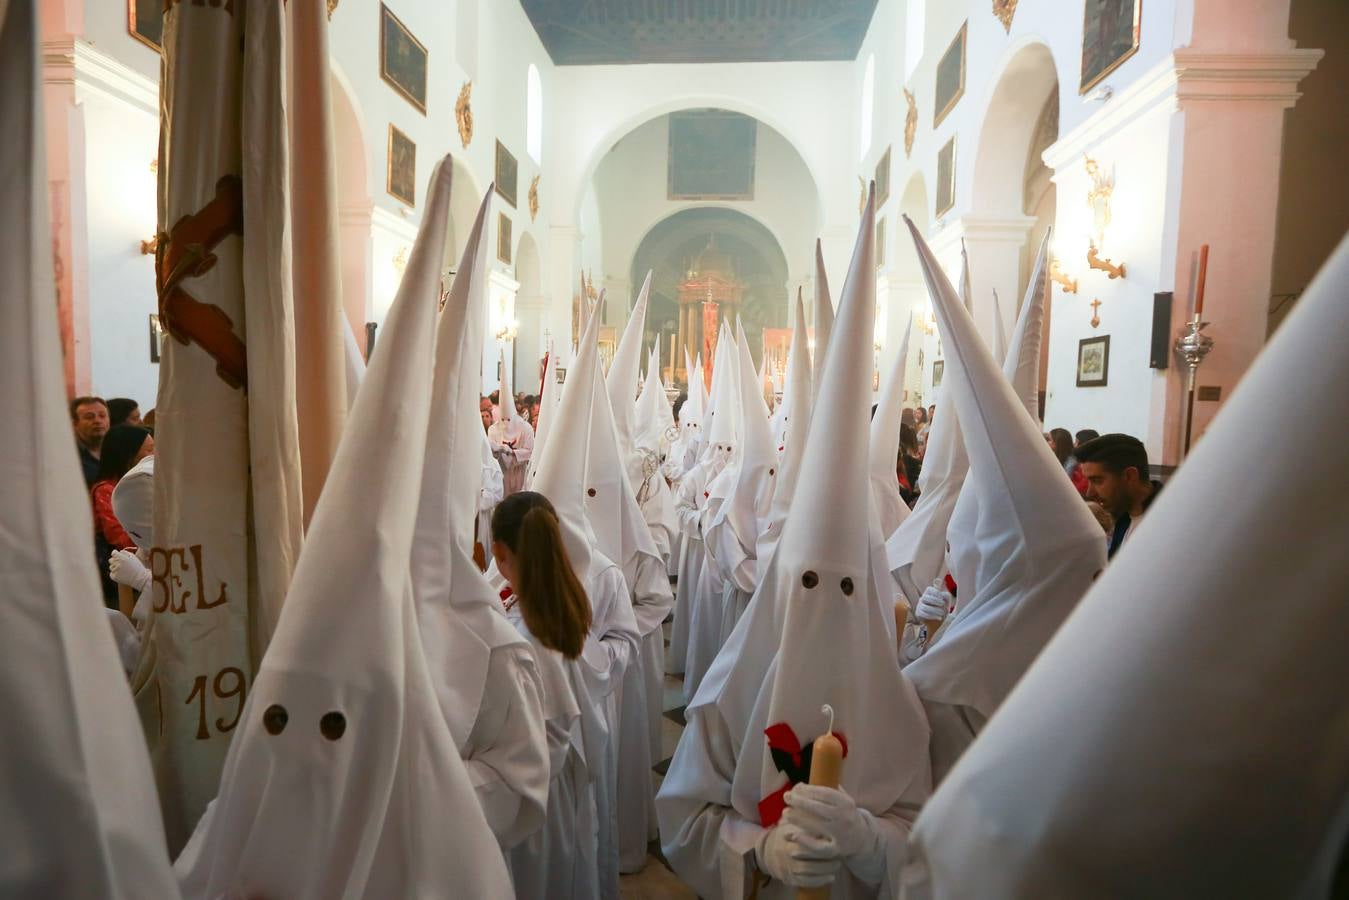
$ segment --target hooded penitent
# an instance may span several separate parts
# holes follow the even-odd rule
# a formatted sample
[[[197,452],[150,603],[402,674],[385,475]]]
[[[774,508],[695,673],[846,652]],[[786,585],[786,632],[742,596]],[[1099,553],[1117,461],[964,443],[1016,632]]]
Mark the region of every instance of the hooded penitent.
[[[129,900],[177,897],[145,744],[108,625],[95,568],[89,506],[64,409],[66,401],[50,247],[39,72],[39,14],[35,0],[12,0],[0,12],[0,112],[7,127],[0,137],[0,211],[11,229],[0,251],[0,407],[8,421],[25,423],[10,441],[6,476],[0,489],[0,527],[5,553],[0,582],[5,609],[0,645],[5,673],[0,679],[0,704],[5,718],[0,785],[0,807],[5,810],[0,830],[0,896],[20,898],[72,897]]]
[[[1326,415],[1326,397],[1341,397],[1349,375],[1348,241],[1341,243],[1120,553],[1039,657],[924,811],[915,836],[917,859],[907,879],[912,897],[1329,897],[1348,832],[1349,744],[1343,687],[1348,682],[1349,576],[1343,558],[1349,527],[1341,500],[1349,494],[1349,471],[1342,463],[1349,418]],[[1281,434],[1299,433],[1312,439],[1271,447],[1278,478],[1259,480],[1234,493],[1230,481],[1250,457],[1250,423],[1257,420]],[[1213,515],[1214,497],[1223,497],[1222,515]]]
[[[529,644],[506,619],[499,598],[473,561],[473,540],[482,482],[463,475],[481,470],[483,439],[478,408],[479,359],[486,333],[484,294],[487,270],[487,249],[482,234],[493,194],[490,186],[475,220],[437,326],[431,407],[411,561],[412,580],[422,641],[436,693],[457,747],[465,760],[489,822],[504,848],[511,847],[542,825],[548,789],[548,768],[539,677]],[[510,396],[503,391],[503,406]]]
[[[633,452],[635,436],[635,402],[642,344],[645,331],[646,314],[652,274],[649,270],[605,378],[605,383],[619,445],[625,456]]]
[[[814,289],[813,312],[814,323],[813,334],[814,349],[813,358],[813,370],[817,373],[823,372],[835,314],[831,299],[823,255],[821,241],[817,239],[815,251],[816,268]],[[820,383],[818,377],[813,384],[817,395]]]
[[[505,494],[511,494],[524,488],[529,461],[534,448],[535,436],[532,426],[519,416],[515,406],[507,364],[503,354],[499,362],[500,374],[499,403],[500,419],[493,424],[488,432],[488,440],[495,445],[493,449],[501,461],[504,479]],[[472,354],[476,359],[476,351]]]
[[[561,387],[557,382],[557,356],[555,352],[550,352],[546,363],[539,400],[539,414],[535,429],[535,437],[527,477],[526,486],[531,490],[540,463],[551,426],[556,415],[561,393]]]
[[[917,485],[920,495],[912,511],[886,539],[888,563],[896,580],[911,606],[916,603],[925,589],[941,576],[945,566],[946,534],[969,467],[969,461],[960,433],[959,423],[943,381],[940,403],[929,433],[921,471]],[[973,304],[968,292],[968,260],[962,245],[961,283],[964,287],[963,304],[968,311]],[[944,342],[946,337],[939,318],[938,330]]]
[[[910,225],[922,269],[945,340],[947,375],[943,387],[947,415],[955,414],[971,461],[967,484],[974,492],[979,510],[971,532],[950,532],[952,560],[961,559],[965,542],[978,547],[973,571],[955,570],[956,583],[964,587],[957,609],[935,643],[906,670],[931,711],[934,704],[971,709],[985,720],[993,712],[1105,565],[1102,531],[1069,481],[978,334],[971,319],[920,234]],[[934,766],[939,778],[952,758],[939,759],[934,748]],[[959,744],[949,746],[951,753],[959,753]]]
[[[909,514],[909,509],[900,496],[897,475],[899,459],[901,420],[904,377],[907,365],[909,344],[912,334],[912,320],[903,339],[900,349],[881,394],[870,426],[869,471],[880,528],[882,541],[888,538]]]
[[[422,645],[410,568],[431,405],[434,328],[444,224],[449,216],[450,166],[447,158],[432,174],[423,226],[353,413],[328,477],[275,635],[243,703],[216,798],[176,865],[186,897],[212,899],[227,896],[306,898],[427,896],[453,885],[460,896],[508,897],[510,885],[504,862],[479,805],[441,709]],[[220,694],[233,689],[231,680],[216,676]]]
[[[678,874],[703,896],[739,896],[747,884],[745,856],[781,815],[784,792],[808,774],[801,753],[828,728],[820,705],[829,703],[835,711],[833,730],[847,742],[841,785],[862,807],[876,816],[887,849],[883,877],[893,884],[903,853],[907,814],[926,798],[929,782],[928,735],[918,697],[899,669],[887,618],[891,616],[889,598],[879,598],[871,575],[870,506],[866,443],[856,439],[857,422],[867,420],[874,310],[874,198],[866,205],[805,447],[801,474],[781,541],[750,606],[686,712],[689,722],[658,797],[664,853]],[[874,894],[843,868],[835,879],[833,897]],[[770,896],[795,896],[776,882],[768,887]]]
[[[647,373],[637,404],[635,443],[638,448],[653,451],[658,457],[663,457],[672,446],[674,418],[660,374],[659,342],[654,342],[648,358]]]
[[[760,579],[765,573],[777,544],[795,492],[811,416],[813,395],[812,376],[802,298],[798,292],[792,339],[789,349],[784,396],[784,430],[781,444],[776,448],[781,461],[767,518],[760,533],[756,554]]]

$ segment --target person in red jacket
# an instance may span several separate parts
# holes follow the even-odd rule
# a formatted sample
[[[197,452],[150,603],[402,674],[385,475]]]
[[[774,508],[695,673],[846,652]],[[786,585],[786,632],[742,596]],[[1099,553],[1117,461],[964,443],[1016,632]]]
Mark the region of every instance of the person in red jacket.
[[[1079,494],[1085,497],[1088,489],[1087,480],[1077,461],[1073,456],[1074,444],[1073,437],[1066,429],[1056,428],[1050,431],[1050,444],[1057,458]]]
[[[99,554],[99,565],[105,601],[111,608],[117,608],[117,588],[108,573],[109,558],[113,550],[135,550],[134,542],[113,513],[111,499],[116,484],[135,464],[153,453],[154,441],[149,430],[144,427],[124,424],[109,429],[103,440],[99,463],[99,476],[91,488],[94,515],[96,546]]]

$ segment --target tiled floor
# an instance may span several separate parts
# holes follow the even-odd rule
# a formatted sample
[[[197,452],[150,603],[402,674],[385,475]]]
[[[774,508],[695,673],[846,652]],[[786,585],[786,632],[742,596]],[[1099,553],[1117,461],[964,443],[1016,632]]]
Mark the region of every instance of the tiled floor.
[[[645,867],[640,873],[620,877],[621,896],[627,900],[691,900],[696,897],[669,869],[660,855],[658,844],[653,844]],[[682,677],[666,675],[663,708],[665,713],[661,723],[662,757],[654,768],[658,788],[669,765],[684,726],[683,712],[684,706]],[[668,620],[664,626],[668,647],[670,624]]]

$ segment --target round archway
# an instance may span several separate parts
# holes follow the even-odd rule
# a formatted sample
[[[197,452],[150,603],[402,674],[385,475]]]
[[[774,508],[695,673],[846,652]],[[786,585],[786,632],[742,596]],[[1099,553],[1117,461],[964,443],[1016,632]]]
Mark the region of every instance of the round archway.
[[[365,323],[372,311],[368,308],[371,292],[370,246],[372,205],[367,178],[367,163],[362,123],[358,108],[340,73],[334,70],[329,78],[336,160],[336,181],[339,207],[342,293],[344,312],[359,346],[364,352],[366,341]]]

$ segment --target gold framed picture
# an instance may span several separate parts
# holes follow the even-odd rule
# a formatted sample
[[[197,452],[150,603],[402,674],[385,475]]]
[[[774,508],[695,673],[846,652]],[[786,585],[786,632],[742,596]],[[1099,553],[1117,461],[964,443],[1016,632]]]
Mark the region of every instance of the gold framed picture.
[[[386,184],[387,193],[410,207],[415,207],[416,185],[416,145],[407,135],[390,123],[388,139]]]
[[[504,213],[498,213],[497,259],[510,266],[512,259],[512,220]]]
[[[878,211],[884,204],[890,195],[891,155],[891,147],[888,145],[877,164],[874,177],[876,197],[875,207]]]
[[[933,128],[941,123],[962,97],[965,89],[967,21],[961,25],[956,36],[937,64],[935,76],[934,109]]]
[[[1106,386],[1108,382],[1108,374],[1110,337],[1106,335],[1079,340],[1076,387],[1089,387]]]
[[[164,5],[163,0],[127,0],[128,18],[128,32],[134,38],[157,52],[162,53]]]
[[[1079,94],[1085,94],[1136,52],[1140,45],[1141,8],[1142,0],[1087,0],[1084,4],[1084,26]]]
[[[428,50],[382,2],[380,8],[380,75],[392,88],[424,115],[427,111]]]
[[[944,379],[944,360],[935,360],[932,366],[932,386],[934,389],[940,387]]]
[[[494,180],[496,192],[513,208],[517,208],[518,176],[518,163],[515,156],[508,151],[498,139],[496,143]]]
[[[954,134],[938,153],[937,164],[936,204],[935,215],[939,217],[946,213],[954,206],[956,185],[955,152],[956,136]]]

